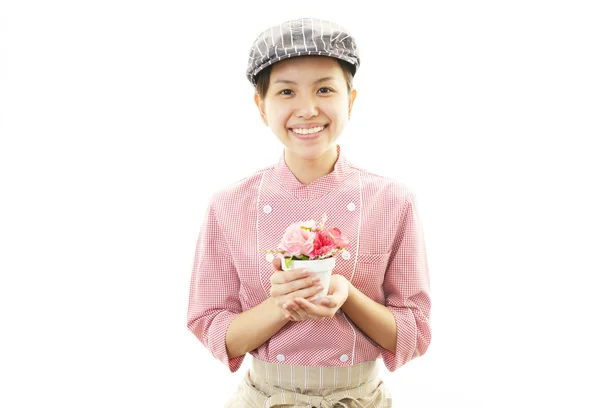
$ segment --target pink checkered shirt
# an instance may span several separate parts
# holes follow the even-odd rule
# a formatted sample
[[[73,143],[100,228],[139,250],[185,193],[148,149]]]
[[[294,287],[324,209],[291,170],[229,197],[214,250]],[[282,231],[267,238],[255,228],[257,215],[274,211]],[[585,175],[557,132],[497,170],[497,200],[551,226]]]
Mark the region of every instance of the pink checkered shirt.
[[[336,366],[351,365],[382,358],[388,370],[392,371],[425,352],[430,344],[430,305],[428,268],[424,238],[413,192],[404,184],[369,172],[352,165],[338,145],[338,159],[332,172],[308,185],[301,184],[287,167],[283,154],[277,164],[258,171],[246,178],[212,195],[197,242],[191,280],[188,313],[188,327],[209,351],[233,372],[238,370],[246,356],[228,359],[225,342],[226,330],[236,315],[257,305],[269,297],[270,277],[274,271],[271,262],[272,257],[258,250],[276,248],[285,230],[291,223],[313,219],[319,222],[324,212],[328,217],[327,225],[338,227],[350,240],[345,257],[338,255],[334,272],[343,275],[359,290],[391,311],[397,326],[397,345],[395,354],[381,347],[360,330],[341,310],[330,319],[290,322],[260,347],[250,352],[254,357],[267,362],[314,366]]]

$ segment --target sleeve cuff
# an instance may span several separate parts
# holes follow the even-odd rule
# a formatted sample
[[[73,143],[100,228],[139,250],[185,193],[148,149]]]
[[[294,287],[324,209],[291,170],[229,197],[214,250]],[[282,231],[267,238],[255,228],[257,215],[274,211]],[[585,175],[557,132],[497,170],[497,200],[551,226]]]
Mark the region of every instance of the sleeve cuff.
[[[417,331],[415,319],[411,310],[407,309],[400,310],[396,308],[388,306],[394,317],[396,324],[396,352],[395,354],[385,348],[381,348],[381,354],[386,368],[391,372],[393,372],[406,363],[418,355],[417,346]]]
[[[236,372],[241,366],[245,358],[245,355],[240,356],[230,359],[227,354],[226,343],[226,334],[230,324],[237,314],[228,311],[224,311],[215,318],[211,327],[210,332],[208,337],[210,340],[208,347],[214,357],[219,360],[228,367],[231,373]]]

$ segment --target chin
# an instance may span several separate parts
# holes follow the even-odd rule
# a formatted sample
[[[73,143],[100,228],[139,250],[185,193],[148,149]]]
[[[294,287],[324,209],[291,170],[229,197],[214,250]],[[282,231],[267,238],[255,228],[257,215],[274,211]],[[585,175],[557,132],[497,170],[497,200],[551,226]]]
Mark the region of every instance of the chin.
[[[329,151],[335,148],[335,144],[326,146],[318,144],[320,145],[309,146],[311,147],[297,146],[287,146],[287,149],[293,154],[297,156],[307,160],[316,159],[327,153]]]

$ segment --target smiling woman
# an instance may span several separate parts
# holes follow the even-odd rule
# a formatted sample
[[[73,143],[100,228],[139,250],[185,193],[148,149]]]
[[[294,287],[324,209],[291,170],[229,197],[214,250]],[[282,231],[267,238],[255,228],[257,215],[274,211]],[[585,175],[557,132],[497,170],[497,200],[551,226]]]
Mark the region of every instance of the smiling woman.
[[[431,339],[429,321],[430,306],[428,269],[423,236],[414,194],[405,184],[361,169],[351,164],[337,141],[347,125],[357,93],[352,84],[360,62],[354,38],[338,24],[316,19],[300,19],[286,22],[266,31],[257,38],[251,51],[247,77],[256,88],[254,99],[259,115],[284,147],[279,162],[215,193],[211,199],[197,244],[189,296],[188,327],[232,373],[239,369],[247,353],[252,354],[251,367],[227,407],[259,407],[295,404],[314,406],[343,404],[352,406],[391,407],[391,395],[379,376],[377,360],[381,358],[389,370],[393,371],[427,351]],[[324,213],[349,238],[343,254],[336,261],[326,297],[317,300],[316,294],[325,288],[318,279],[313,279],[302,269],[282,270],[280,259],[262,255],[259,248],[274,248],[288,226],[300,220],[313,218]]]

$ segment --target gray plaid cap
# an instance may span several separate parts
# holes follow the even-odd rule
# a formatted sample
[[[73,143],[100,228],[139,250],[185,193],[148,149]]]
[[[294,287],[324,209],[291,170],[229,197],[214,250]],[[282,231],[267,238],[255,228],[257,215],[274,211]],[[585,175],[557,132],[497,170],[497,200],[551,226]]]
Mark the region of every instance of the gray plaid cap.
[[[303,18],[285,22],[277,26],[273,26],[260,34],[255,41],[250,51],[246,75],[252,85],[256,87],[256,75],[265,68],[284,59],[304,55],[322,55],[336,58],[349,62],[354,69],[354,75],[360,64],[359,52],[355,39],[339,24],[317,18]]]

